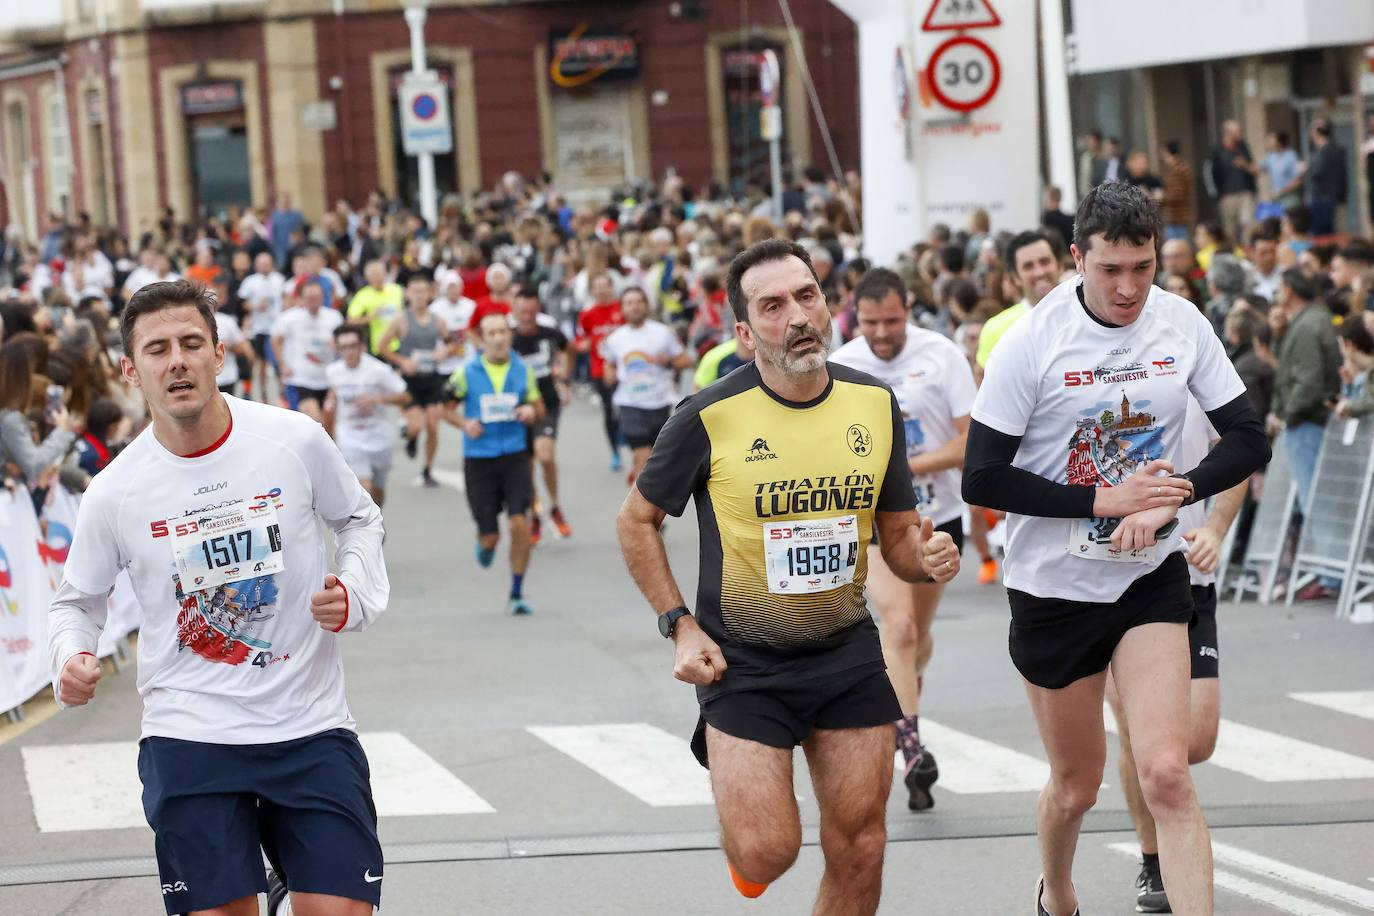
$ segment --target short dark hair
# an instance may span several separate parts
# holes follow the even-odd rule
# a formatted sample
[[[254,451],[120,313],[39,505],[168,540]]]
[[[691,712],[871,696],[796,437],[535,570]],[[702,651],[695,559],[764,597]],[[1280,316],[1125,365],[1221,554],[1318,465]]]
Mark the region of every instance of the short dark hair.
[[[737,321],[748,324],[747,298],[742,288],[742,278],[747,271],[760,264],[795,257],[803,262],[818,286],[820,282],[806,248],[788,239],[766,239],[749,247],[734,257],[729,266],[726,281],[727,299]]]
[[[180,306],[193,305],[208,327],[212,344],[218,346],[219,340],[215,316],[216,298],[214,292],[198,282],[182,280],[154,282],[144,286],[130,298],[121,315],[121,336],[124,355],[133,359],[133,339],[136,322],[141,316]]]
[[[1284,215],[1295,233],[1299,235],[1307,235],[1311,228],[1312,216],[1311,209],[1305,205],[1294,205],[1284,210]]]
[[[1007,269],[1014,274],[1016,269],[1016,256],[1020,249],[1042,242],[1048,243],[1056,259],[1059,255],[1059,251],[1056,245],[1046,233],[1040,230],[1027,230],[1019,233],[1011,238],[1006,247],[1005,261]]]
[[[1348,261],[1352,261],[1365,266],[1374,265],[1374,250],[1365,242],[1356,241],[1348,244],[1337,252],[1339,256]]]
[[[1179,141],[1171,139],[1167,141],[1164,145],[1165,150],[1171,155],[1177,157],[1181,155],[1181,145]]]
[[[98,398],[92,404],[87,413],[86,422],[86,429],[99,440],[104,442],[123,417],[123,411],[116,402],[105,398]]]
[[[1281,276],[1281,283],[1286,286],[1300,299],[1306,302],[1316,301],[1320,293],[1319,287],[1314,279],[1310,277],[1299,268],[1293,267],[1285,270]]]
[[[948,284],[945,290],[945,298],[947,302],[952,300],[967,313],[977,306],[980,296],[979,290],[975,282],[966,278],[960,278]]]
[[[1263,241],[1279,242],[1281,238],[1281,232],[1267,220],[1258,225],[1251,231],[1250,238],[1251,245]]]
[[[334,329],[333,333],[333,337],[336,342],[342,337],[350,335],[354,335],[358,337],[360,343],[366,344],[367,338],[367,334],[365,328],[358,325],[350,324],[341,324]]]
[[[1272,132],[1278,145],[1282,148],[1287,148],[1291,142],[1288,133],[1283,130],[1276,130]]]
[[[421,267],[415,269],[410,272],[405,281],[407,285],[417,280],[422,280],[428,283],[434,283],[434,272],[428,268]]]
[[[1349,317],[1339,325],[1336,332],[1338,337],[1345,340],[1359,352],[1369,355],[1374,355],[1374,336],[1370,332],[1363,320],[1357,317]]]
[[[1142,190],[1122,180],[1106,181],[1093,188],[1085,195],[1076,212],[1073,235],[1073,243],[1083,251],[1088,251],[1093,236],[1102,234],[1107,241],[1115,243],[1124,240],[1138,246],[1152,241],[1157,250],[1162,238],[1162,223],[1159,209]]]
[[[895,271],[886,268],[878,267],[870,269],[863,274],[854,288],[853,298],[856,308],[861,301],[881,302],[890,293],[895,293],[904,309],[908,303],[906,286],[902,279]]]
[[[539,294],[538,289],[535,285],[528,283],[523,283],[516,288],[512,298],[531,298],[539,301]]]
[[[958,244],[948,244],[941,247],[938,253],[939,260],[944,269],[952,273],[960,273],[964,270],[966,261],[965,248]]]
[[[651,303],[647,294],[643,287],[636,285],[631,285],[624,288],[620,294],[620,298],[622,305],[626,295],[632,293],[636,293],[642,297],[647,305]]]

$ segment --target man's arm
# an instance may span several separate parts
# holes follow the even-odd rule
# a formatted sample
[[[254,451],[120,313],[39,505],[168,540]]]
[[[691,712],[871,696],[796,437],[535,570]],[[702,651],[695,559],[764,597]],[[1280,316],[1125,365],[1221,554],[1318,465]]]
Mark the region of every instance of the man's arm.
[[[335,632],[356,632],[366,629],[388,608],[390,587],[383,551],[385,533],[381,512],[347,465],[337,447],[321,427],[317,426],[309,444],[311,475],[318,515],[336,534],[335,561],[339,583],[343,587],[345,604],[342,622],[331,629]]]
[[[1182,534],[1189,545],[1187,556],[1188,562],[1205,575],[1214,572],[1219,562],[1221,547],[1234,520],[1244,503],[1250,483],[1248,479],[1218,495],[1202,527]]]
[[[970,419],[969,415],[953,419],[957,434],[953,439],[936,449],[910,458],[908,463],[912,475],[925,475],[952,468],[961,468],[964,462]]]
[[[946,532],[934,532],[933,520],[923,518],[913,509],[895,512],[877,511],[873,516],[883,559],[898,578],[913,584],[944,583],[953,578],[959,570],[959,555],[952,539]]]

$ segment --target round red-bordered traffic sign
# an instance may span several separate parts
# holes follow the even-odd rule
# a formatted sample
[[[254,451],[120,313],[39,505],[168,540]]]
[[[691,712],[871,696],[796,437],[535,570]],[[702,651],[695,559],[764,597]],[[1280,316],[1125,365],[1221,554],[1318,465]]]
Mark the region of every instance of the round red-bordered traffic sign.
[[[959,35],[949,39],[937,47],[930,57],[927,67],[927,82],[934,98],[947,108],[964,113],[970,112],[987,104],[995,94],[1000,85],[1000,63],[993,49],[983,41],[966,35]],[[952,48],[962,45],[969,45],[982,52],[989,62],[991,74],[988,88],[979,96],[972,100],[962,101],[951,98],[940,88],[938,77],[938,64],[941,57]]]
[[[439,103],[429,92],[421,92],[414,96],[411,103],[411,110],[415,117],[422,121],[427,121],[435,117],[439,112]]]

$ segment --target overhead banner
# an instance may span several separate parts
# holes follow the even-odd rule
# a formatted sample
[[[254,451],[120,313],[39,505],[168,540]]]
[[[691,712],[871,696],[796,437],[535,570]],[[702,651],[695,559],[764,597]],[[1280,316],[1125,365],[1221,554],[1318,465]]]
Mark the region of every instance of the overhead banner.
[[[1039,219],[1040,155],[1034,3],[993,0],[932,0],[917,20],[912,38],[917,102],[911,125],[913,155],[922,185],[925,225],[941,222],[959,229],[973,210],[987,210],[994,229],[1016,231],[1037,226]]]

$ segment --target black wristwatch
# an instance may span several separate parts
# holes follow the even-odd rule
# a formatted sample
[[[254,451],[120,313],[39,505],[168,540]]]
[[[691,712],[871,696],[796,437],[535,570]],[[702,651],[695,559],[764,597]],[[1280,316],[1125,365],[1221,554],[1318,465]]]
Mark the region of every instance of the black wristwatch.
[[[672,639],[678,620],[685,616],[691,616],[691,612],[685,607],[678,607],[658,616],[657,621],[660,634],[665,638]]]
[[[1186,498],[1182,505],[1187,506],[1191,505],[1197,502],[1196,485],[1188,474],[1174,474],[1173,477],[1187,481],[1189,483],[1191,491],[1189,497]]]

